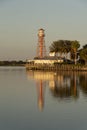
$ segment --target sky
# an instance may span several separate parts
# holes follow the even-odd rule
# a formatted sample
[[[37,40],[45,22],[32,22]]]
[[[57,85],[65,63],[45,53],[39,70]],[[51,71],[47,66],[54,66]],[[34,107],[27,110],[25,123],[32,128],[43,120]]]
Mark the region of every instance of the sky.
[[[45,42],[47,53],[48,55],[49,51],[49,47],[52,43],[54,41],[62,39],[63,40],[78,40],[82,46],[87,43],[87,0],[0,0],[0,60],[22,60],[31,59],[36,56],[36,52],[38,40],[37,34],[39,29],[42,28],[45,30]]]

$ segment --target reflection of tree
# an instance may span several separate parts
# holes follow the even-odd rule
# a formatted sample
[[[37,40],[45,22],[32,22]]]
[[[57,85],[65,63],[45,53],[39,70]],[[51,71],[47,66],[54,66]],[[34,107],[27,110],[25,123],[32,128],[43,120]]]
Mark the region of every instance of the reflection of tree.
[[[65,97],[69,97],[70,95],[70,91],[68,87],[65,88],[61,87],[55,85],[55,87],[53,91],[52,89],[53,96],[56,97],[64,98]]]
[[[79,96],[79,87],[80,87],[83,93],[87,95],[87,72],[78,72],[80,71],[76,72],[64,71],[52,72],[52,71],[50,72],[46,71],[48,72],[38,71],[27,71],[27,76],[29,80],[30,78],[35,80],[37,85],[36,84],[37,88],[37,96],[39,109],[42,110],[44,107],[45,91],[46,84],[48,86],[49,86],[50,91],[53,97],[56,98],[61,99],[62,101],[66,99],[72,99],[70,100],[75,99],[77,99]]]
[[[82,73],[84,74],[80,75],[79,81],[80,85],[80,87],[83,93],[87,95],[87,73]]]
[[[71,95],[76,99],[78,96],[78,92],[77,88],[78,84],[77,83],[77,79],[76,72],[73,72],[73,78],[71,80]]]
[[[76,84],[77,86],[76,81],[76,77],[75,73],[72,73],[71,76],[67,74],[63,75],[63,81],[59,82],[61,81],[55,81],[55,85],[54,89],[51,89],[52,94],[54,97],[58,97],[62,99],[67,98],[71,98],[72,97],[76,99],[77,97],[78,99],[78,93],[77,88]]]

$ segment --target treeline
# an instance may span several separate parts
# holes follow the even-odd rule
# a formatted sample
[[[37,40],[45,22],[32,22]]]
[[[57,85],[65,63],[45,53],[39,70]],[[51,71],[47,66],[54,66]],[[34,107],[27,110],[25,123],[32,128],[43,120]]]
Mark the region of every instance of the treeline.
[[[21,60],[17,61],[0,61],[0,66],[24,66],[26,62]]]
[[[59,41],[54,41],[49,48],[50,50],[50,52],[55,52],[55,55],[58,55],[59,54],[61,58],[62,56],[62,55],[66,57],[67,60],[67,55],[70,54],[70,58],[73,62],[74,61],[75,64],[79,63],[84,64],[86,64],[87,66],[87,44],[86,44],[81,48],[80,49],[80,45],[79,41],[75,40],[76,41],[64,40],[57,40]]]

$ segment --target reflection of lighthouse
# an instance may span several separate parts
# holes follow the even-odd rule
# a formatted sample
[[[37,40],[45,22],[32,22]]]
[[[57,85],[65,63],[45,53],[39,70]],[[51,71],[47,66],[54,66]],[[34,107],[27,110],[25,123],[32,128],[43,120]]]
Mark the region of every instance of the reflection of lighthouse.
[[[38,95],[38,105],[40,110],[42,110],[44,106],[44,84],[42,80],[41,79],[38,83],[37,87]]]
[[[38,104],[39,110],[42,111],[44,107],[45,93],[46,86],[47,80],[51,88],[52,86],[54,89],[54,72],[50,72],[38,71],[27,71],[27,74],[29,80],[30,78],[30,77],[34,79],[35,79],[36,83],[37,93],[37,98],[38,102],[37,100]]]
[[[39,29],[38,36],[38,40],[37,53],[37,57],[42,58],[45,56],[46,56],[46,52],[45,43],[44,36],[45,38],[44,30],[43,29]]]

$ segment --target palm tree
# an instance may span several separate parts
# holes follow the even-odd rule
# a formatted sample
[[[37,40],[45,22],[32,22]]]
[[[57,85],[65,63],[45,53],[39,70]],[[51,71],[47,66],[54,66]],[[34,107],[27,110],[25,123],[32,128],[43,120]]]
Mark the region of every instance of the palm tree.
[[[87,48],[82,48],[84,49],[81,49],[79,54],[81,59],[83,59],[84,60],[86,65],[87,65]]]
[[[86,43],[83,47],[83,49],[87,48],[87,44]]]
[[[64,41],[60,40],[58,41],[54,41],[49,48],[50,50],[50,52],[55,52],[55,54],[60,53],[60,57],[62,54],[63,42]]]
[[[67,59],[67,54],[70,52],[71,48],[71,41],[67,40],[64,40],[64,47],[63,48],[65,56]]]
[[[54,41],[49,48],[50,50],[50,52],[55,52],[55,54],[60,53],[60,56],[61,58],[63,53],[67,55],[68,52],[70,52],[71,45],[71,41],[65,40],[57,40],[59,41]]]
[[[55,52],[56,54],[59,50],[59,49],[57,41],[54,41],[49,48],[50,50],[50,52]]]
[[[60,40],[58,41],[59,47],[60,58],[61,56],[62,58],[62,55],[65,51],[65,47],[64,40]]]
[[[78,49],[80,46],[79,42],[75,40],[76,41],[72,41],[71,48],[71,55],[73,53],[74,57],[74,61],[76,65],[77,53]]]

